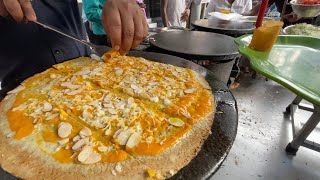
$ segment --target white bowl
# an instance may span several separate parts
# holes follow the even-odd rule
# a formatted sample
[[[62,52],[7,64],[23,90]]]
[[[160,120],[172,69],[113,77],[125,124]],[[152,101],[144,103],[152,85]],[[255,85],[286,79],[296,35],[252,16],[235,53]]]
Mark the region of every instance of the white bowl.
[[[297,4],[302,0],[294,0],[290,2],[290,3],[294,12],[295,13],[300,17],[309,18],[318,16],[320,13],[320,4],[312,5]]]

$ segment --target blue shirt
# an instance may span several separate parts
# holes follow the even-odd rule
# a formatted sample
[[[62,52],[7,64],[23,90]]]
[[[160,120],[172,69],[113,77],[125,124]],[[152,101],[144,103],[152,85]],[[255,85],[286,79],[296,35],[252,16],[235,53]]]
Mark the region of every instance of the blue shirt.
[[[92,24],[92,30],[95,35],[105,35],[105,32],[102,23],[102,17],[101,19],[102,14],[102,10],[106,0],[83,0],[83,8],[87,18]]]

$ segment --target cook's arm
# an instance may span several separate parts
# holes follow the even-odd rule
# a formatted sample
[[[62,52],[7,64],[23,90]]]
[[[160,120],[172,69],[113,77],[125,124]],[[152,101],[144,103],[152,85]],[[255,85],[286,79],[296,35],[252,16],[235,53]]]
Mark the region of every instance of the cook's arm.
[[[247,16],[254,16],[258,15],[261,5],[261,2],[259,2],[259,3],[255,5],[252,9],[242,14],[242,15]]]
[[[161,14],[162,20],[164,27],[167,27],[168,25],[168,19],[166,10],[168,5],[168,0],[161,0]]]

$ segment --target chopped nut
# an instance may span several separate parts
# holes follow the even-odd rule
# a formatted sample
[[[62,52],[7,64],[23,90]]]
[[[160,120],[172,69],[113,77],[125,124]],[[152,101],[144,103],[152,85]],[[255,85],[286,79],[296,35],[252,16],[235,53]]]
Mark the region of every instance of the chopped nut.
[[[46,118],[45,120],[50,120],[54,119],[60,115],[60,113],[55,113],[51,115]]]
[[[72,91],[67,93],[67,95],[74,95],[78,94],[82,92],[82,89],[77,89],[79,90]]]
[[[118,113],[117,112],[116,110],[112,108],[108,108],[108,111],[109,113],[114,115]]]
[[[105,152],[109,150],[109,148],[105,146],[99,146],[98,149],[100,152]]]
[[[105,136],[106,135],[108,136],[112,134],[112,130],[111,129],[107,129],[105,132]]]
[[[73,138],[73,142],[76,142],[80,140],[82,138],[78,135]]]
[[[58,136],[62,138],[68,137],[71,133],[72,127],[73,126],[69,123],[63,122],[61,122],[58,127]]]
[[[50,74],[50,78],[54,79],[58,77],[57,76],[56,74]]]
[[[133,84],[132,83],[130,87],[135,90],[139,89],[139,87],[137,85]]]
[[[91,154],[87,160],[82,163],[86,164],[93,164],[98,162],[101,161],[102,158],[100,154],[96,152],[95,152],[91,153]]]
[[[91,130],[87,127],[84,128],[79,132],[80,136],[88,137],[92,135],[92,134]]]
[[[58,141],[58,144],[62,146],[69,142],[69,138],[68,138],[66,139],[65,139]]]
[[[156,96],[149,99],[152,100],[150,101],[157,103],[159,100],[160,99]]]
[[[126,145],[127,147],[132,148],[139,144],[139,143],[141,140],[141,136],[140,134],[135,132],[136,133],[131,134],[131,135],[127,141]]]
[[[40,117],[36,117],[33,121],[33,125],[34,124],[38,123],[41,119]]]
[[[84,147],[82,151],[79,153],[78,157],[78,161],[83,162],[85,162],[90,156],[93,152],[93,150],[92,146],[88,146]]]
[[[86,75],[90,73],[91,71],[88,69],[80,71],[79,70],[76,74],[75,72],[75,75],[82,75],[80,76],[85,75]]]
[[[156,82],[152,81],[148,83],[150,86],[154,86],[159,84],[159,82]]]
[[[123,74],[123,69],[119,68],[116,68],[114,69],[116,74],[117,75],[119,76]]]
[[[169,99],[165,98],[163,102],[165,103],[163,104],[167,106],[171,104],[171,101]]]
[[[188,94],[192,93],[198,89],[196,88],[192,88],[184,90],[184,92]]]
[[[77,151],[75,150],[79,150],[83,145],[84,147],[84,145],[89,143],[89,138],[85,138],[83,139],[82,139],[78,141],[73,145],[72,150]]]
[[[82,117],[86,120],[88,119],[93,115],[86,110],[88,109],[85,109],[82,113]]]
[[[44,112],[48,112],[52,111],[53,108],[51,104],[47,102],[44,102],[43,106],[43,110]]]
[[[126,145],[129,138],[133,132],[133,130],[131,129],[127,129],[127,130],[120,132],[120,133],[117,137],[116,139],[120,146],[121,145]]]
[[[20,105],[12,109],[13,112],[18,111],[19,111],[26,108],[27,106],[27,105],[23,103],[23,104]]]
[[[185,123],[185,122],[178,118],[169,118],[168,121],[171,125],[178,127],[180,127],[184,125]]]

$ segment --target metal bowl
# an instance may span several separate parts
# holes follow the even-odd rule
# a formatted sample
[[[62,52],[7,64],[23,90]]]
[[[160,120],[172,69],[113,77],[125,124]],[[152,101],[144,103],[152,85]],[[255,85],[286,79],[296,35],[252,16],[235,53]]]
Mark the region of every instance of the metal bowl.
[[[290,3],[294,12],[295,13],[300,17],[309,18],[318,16],[320,13],[320,4],[312,5],[297,4],[302,0],[294,0],[290,2]]]

